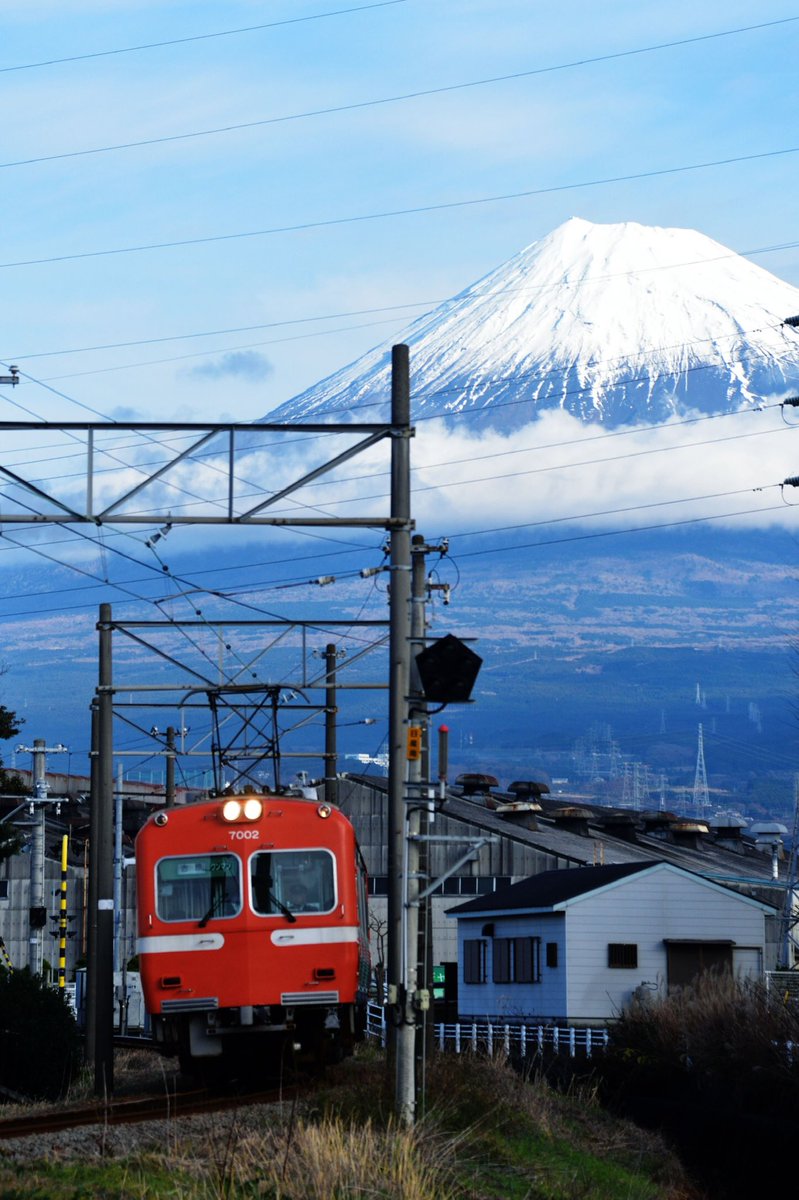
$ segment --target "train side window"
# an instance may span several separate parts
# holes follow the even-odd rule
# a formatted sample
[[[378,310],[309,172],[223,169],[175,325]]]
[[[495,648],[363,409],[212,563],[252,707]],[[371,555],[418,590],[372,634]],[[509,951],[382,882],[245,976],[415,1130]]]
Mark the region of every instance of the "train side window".
[[[210,854],[166,858],[159,861],[156,868],[156,914],[163,921],[197,921],[206,924],[214,919],[235,917],[242,909],[239,861],[233,854]]]
[[[250,859],[253,910],[260,915],[277,915],[286,911],[295,914],[330,912],[336,905],[335,860],[330,851],[323,849],[256,852]]]

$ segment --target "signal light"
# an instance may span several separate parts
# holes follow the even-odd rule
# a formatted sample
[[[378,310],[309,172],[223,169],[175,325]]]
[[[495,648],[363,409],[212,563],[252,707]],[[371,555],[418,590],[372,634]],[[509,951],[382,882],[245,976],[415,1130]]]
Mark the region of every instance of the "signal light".
[[[422,728],[419,726],[409,726],[407,733],[407,758],[410,762],[420,760],[422,748]]]

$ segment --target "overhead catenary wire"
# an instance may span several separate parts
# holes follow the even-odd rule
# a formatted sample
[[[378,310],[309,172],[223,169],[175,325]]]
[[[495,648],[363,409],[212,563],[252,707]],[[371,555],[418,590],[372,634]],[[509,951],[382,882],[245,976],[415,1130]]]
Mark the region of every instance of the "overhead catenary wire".
[[[633,432],[631,431],[618,431],[621,432]],[[194,585],[192,581],[192,586],[196,587],[196,585],[195,583]]]
[[[11,542],[19,548],[24,548],[32,551],[40,556],[69,570],[76,570],[90,578],[92,578],[126,594],[129,597],[141,602],[158,604],[158,602],[132,592],[129,587],[112,581],[106,577],[104,578],[95,574],[76,567],[71,563],[60,560],[53,555],[45,553],[29,543],[22,542],[12,537],[7,533],[0,531],[0,536]],[[207,654],[204,651],[180,624],[176,622],[176,626],[183,637],[186,638],[201,655],[208,658]],[[146,566],[147,564],[126,554],[117,547],[111,547],[114,554],[136,563],[137,566]],[[97,546],[97,540],[78,528],[71,529],[72,534],[87,541],[96,546]],[[177,585],[180,581],[163,562],[159,558],[159,564],[161,572],[165,572]],[[34,511],[30,505],[26,505],[23,501],[21,507],[27,508],[31,511]],[[131,464],[125,463],[118,463],[128,469],[130,469]],[[63,393],[59,393],[64,399],[72,399]],[[151,551],[154,550],[154,544],[148,541]],[[132,535],[128,535],[132,540],[136,540]],[[192,583],[192,589],[197,590]],[[51,392],[56,389],[48,388]],[[277,616],[271,612],[270,616]],[[163,614],[170,620],[167,614]],[[151,438],[152,442],[157,439]]]
[[[590,512],[576,513],[533,521],[466,530],[447,534],[451,544],[459,538],[470,538],[563,524],[577,524],[606,517],[686,504],[693,504],[761,492],[782,487],[782,483],[767,483],[752,487],[658,501]],[[775,511],[779,506],[771,506],[688,518],[660,525],[632,526],[606,531],[596,531],[583,535],[523,544],[527,546],[549,545],[592,537],[613,536],[637,532],[643,529],[669,528],[705,521],[711,521]],[[251,581],[238,587],[225,589],[202,587],[196,589],[209,597],[233,601],[236,595],[281,588],[287,585],[302,586],[309,584],[307,576],[287,580]],[[449,552],[452,559],[492,553],[506,553],[522,547],[517,544],[497,546],[485,550]],[[361,573],[355,570],[339,572],[338,579],[356,579]],[[240,602],[242,607],[259,611],[267,615],[275,615],[251,603]],[[18,613],[4,615],[29,615],[28,609]],[[83,605],[76,608],[88,608],[93,606]],[[322,617],[319,628],[325,625]],[[143,599],[152,603],[151,597]]]
[[[60,564],[68,567],[72,564]],[[101,578],[96,576],[94,578],[99,580]],[[92,541],[94,540],[90,538],[89,538],[86,539]],[[221,594],[217,593],[215,594],[219,595],[221,599]],[[177,577],[174,577],[176,582],[177,582]],[[195,586],[193,582],[192,580],[192,586]],[[141,599],[138,597],[136,597],[136,599]],[[621,457],[626,457],[624,456],[618,456]],[[715,439],[718,440],[722,440],[720,439]],[[232,599],[232,596],[229,598]],[[138,560],[133,560],[136,561]]]
[[[676,452],[755,437],[770,436],[784,431],[784,425],[776,429],[757,430],[696,441],[644,448],[617,455],[537,466],[520,471],[504,472],[457,480],[438,480],[432,484],[416,484],[415,492],[435,491],[526,476],[607,464],[654,454]],[[651,431],[652,427],[637,427],[605,432],[576,441],[572,439],[509,449],[490,453],[481,452],[480,461],[565,448],[573,450],[576,445],[598,441],[606,441],[619,437],[640,436]],[[711,420],[733,417],[748,416],[768,409],[781,407],[778,402],[761,408],[739,410],[733,413],[709,414],[672,422],[656,428],[670,430]],[[317,482],[314,487],[342,486],[370,479],[388,478],[388,471],[381,471]],[[329,500],[327,508],[384,498],[387,492]],[[472,462],[471,457],[465,459],[437,460],[435,470]],[[414,473],[429,472],[432,468],[429,464],[411,468]],[[194,497],[195,503],[206,503],[205,498]],[[174,506],[171,511],[176,515],[181,506]],[[325,539],[340,543],[340,539]]]
[[[711,41],[784,25],[799,21],[799,16],[790,16],[769,21],[598,55],[576,59],[571,61],[379,97],[274,116],[229,123],[220,126],[127,141],[0,162],[0,170],[103,154],[217,136],[274,125],[345,113],[561,72]],[[17,67],[0,68],[0,73],[114,54],[118,54],[239,33],[355,12],[362,9],[346,9],[333,13],[321,14],[237,30],[109,51]],[[387,0],[387,3],[367,5],[363,9],[383,7],[403,0]]]
[[[576,469],[662,453],[681,451],[734,441],[744,440],[752,437],[771,436],[784,433],[784,426],[774,429],[748,432],[694,442],[646,448],[619,455],[578,461],[537,466],[520,471],[506,472],[451,481],[437,481],[432,484],[417,484],[414,489],[415,494],[428,491],[445,491],[450,488],[493,482],[524,476]],[[331,500],[326,503],[333,507],[384,498],[387,492]],[[551,445],[574,447],[575,442],[560,442]],[[358,477],[354,479],[335,481],[341,483],[358,482]],[[429,466],[415,469],[429,471],[433,469]],[[493,455],[480,455],[481,461]],[[436,469],[448,463],[436,464]],[[642,433],[641,428],[631,432]]]
[[[587,366],[600,366],[625,361],[629,358],[655,357],[667,350],[686,349],[709,342],[716,342],[718,338],[704,338],[636,351],[606,359],[592,359]],[[569,367],[555,368],[543,373],[537,370],[517,373],[509,376],[485,376],[478,381],[485,387],[497,387],[506,383],[513,383],[527,379],[538,381],[539,386],[554,376],[568,374]],[[638,383],[643,380],[654,381],[679,375],[714,369],[715,364],[710,363],[678,368],[672,371],[659,371],[654,375],[634,375],[615,380],[614,387]],[[415,414],[414,418],[415,422],[450,418],[455,419],[479,414],[484,415],[484,408],[478,409],[473,407],[461,410],[448,410],[443,413],[424,414],[424,412]],[[676,422],[669,422],[670,426],[683,423],[687,424],[700,420],[715,419],[736,415],[743,411],[760,411],[772,407],[777,407],[784,402],[756,404],[752,409],[701,415],[697,417],[680,419]],[[449,387],[415,392],[411,398],[418,402],[437,396],[462,391],[464,384]],[[530,397],[525,396],[492,402],[492,410],[531,402]],[[39,384],[60,397],[84,407],[65,393],[53,388],[44,380],[39,380],[25,373],[25,377],[29,382]],[[564,389],[562,397],[584,394],[591,391],[595,384],[588,384]],[[192,436],[187,434],[180,437],[164,437],[157,439],[150,439],[160,446],[172,445]],[[339,408],[314,409],[314,416],[325,416],[337,413]],[[378,407],[385,405],[385,400],[371,402],[367,401],[359,403],[359,409]],[[618,431],[609,432],[603,436],[616,436],[635,432],[638,426]],[[302,439],[311,441],[321,438],[323,434],[314,434],[290,440],[295,444]],[[207,450],[196,457],[210,459],[215,456],[215,452]],[[759,332],[763,329],[777,329],[776,324],[747,332],[749,334]],[[730,359],[730,365],[740,364],[744,359]],[[83,457],[77,453],[60,457],[62,458]],[[274,443],[265,443],[260,446],[256,445],[252,448],[261,449]],[[16,463],[17,466],[32,464],[23,460]],[[161,462],[137,465],[159,466]],[[302,429],[301,421],[296,420],[298,431]],[[41,419],[29,409],[24,409],[29,414]],[[53,456],[49,455],[44,461],[53,462]],[[736,334],[729,337],[747,336],[747,334]],[[791,357],[789,348],[785,357]],[[136,445],[135,441],[131,441],[127,445]],[[88,409],[97,415],[95,409]],[[114,447],[115,452],[121,447]],[[17,449],[16,453],[25,452]],[[73,434],[71,440],[76,441]]]
[[[201,42],[268,30],[283,26],[294,25],[403,4],[408,0],[374,0],[370,3],[319,13],[311,14],[252,25],[137,44],[24,63],[0,66],[0,74],[38,69],[52,66],[123,55],[174,46]]]
[[[163,608],[164,602],[132,592],[129,587],[80,568],[41,551],[36,547],[5,534],[6,539],[20,549],[28,549],[67,570],[76,570],[87,577],[120,591],[130,599],[138,602],[154,604],[183,637],[213,666],[213,661],[178,621],[174,620]],[[174,573],[163,561],[155,550],[153,540],[148,539],[147,545],[158,561],[158,567],[153,569],[167,575],[180,590],[179,597],[192,605],[193,613],[209,624],[194,600],[189,599],[187,592],[196,593],[201,592],[219,599],[228,599],[221,592],[204,589],[193,581],[186,581]],[[126,554],[117,547],[112,547],[114,553],[140,566],[148,566],[138,559]],[[77,528],[70,530],[73,534],[97,546],[95,538]],[[257,610],[263,615],[276,619],[291,621],[258,605]],[[256,606],[231,597],[231,603],[256,611]],[[239,663],[243,671],[249,668],[240,658]],[[127,534],[131,540],[137,541],[132,534]],[[30,505],[21,505],[34,511]]]
[[[178,239],[174,239],[0,262],[2,270],[182,248],[236,241],[357,224],[507,202],[539,196],[662,177],[787,156],[799,153],[799,145],[691,163],[596,178],[577,182],[525,189],[485,196],[436,203],[420,204],[393,209],[306,221],[256,229]]]
[[[499,475],[497,476],[488,476],[492,479],[504,478],[504,476]],[[617,433],[623,433],[640,432],[642,431],[617,431]],[[192,580],[190,586],[194,588],[200,589]],[[205,590],[209,590],[209,594],[215,594],[221,596],[221,593],[216,592],[212,593],[210,589]],[[538,469],[559,469],[556,467],[549,467],[547,468],[535,468]],[[643,450],[644,454],[648,454],[648,452],[654,452],[650,450]],[[98,582],[103,582],[100,577],[95,577]],[[681,449],[681,446],[675,446],[671,449]],[[745,437],[750,435],[748,434],[743,434],[743,436],[734,436],[737,437]],[[614,436],[614,434],[605,434],[606,437]],[[144,600],[147,598],[140,598],[136,595],[136,599]],[[619,458],[629,457],[631,456],[616,456]],[[730,440],[728,439],[709,439],[712,440]],[[581,466],[585,466],[585,462],[578,465]],[[577,464],[569,464],[569,466],[577,466]],[[134,561],[138,563],[138,559],[130,559]],[[17,543],[18,546],[23,545],[18,542]],[[131,558],[131,556],[121,556],[124,557]],[[70,564],[60,564],[63,565],[70,566]],[[769,431],[765,431],[766,433],[771,432]],[[700,418],[703,419],[709,419],[707,418]],[[607,461],[605,460],[598,460],[601,461]],[[721,415],[720,413],[715,415]],[[727,415],[732,415],[730,414],[724,414]]]
[[[430,308],[446,304],[454,305],[466,297],[463,292],[454,296],[341,311],[253,324],[116,342],[23,353],[5,353],[0,356],[5,362],[65,356],[152,345],[268,329],[398,311],[421,307]],[[492,288],[481,293],[478,287],[467,288],[469,296],[523,295],[565,288],[570,291],[577,291],[584,287],[614,279],[636,277],[654,272],[682,269],[730,259],[755,257],[798,247],[799,240],[761,247],[733,251],[712,257],[634,268],[621,272],[611,272],[553,284],[518,287]],[[220,353],[230,349],[251,348],[247,346],[220,348],[206,353]],[[738,331],[745,335],[759,330]],[[251,345],[275,344],[270,341]],[[179,361],[167,359],[154,361]],[[710,339],[696,339],[700,342]]]

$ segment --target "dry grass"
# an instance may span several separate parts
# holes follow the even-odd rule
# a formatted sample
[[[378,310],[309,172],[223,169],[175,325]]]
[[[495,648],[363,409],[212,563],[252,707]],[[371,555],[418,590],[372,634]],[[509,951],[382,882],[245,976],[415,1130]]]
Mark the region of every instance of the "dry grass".
[[[30,1146],[34,1158],[0,1156],[0,1195],[65,1200],[94,1193],[124,1200],[253,1200],[336,1200],[352,1197],[388,1200],[666,1200],[686,1200],[693,1193],[673,1158],[659,1139],[602,1113],[591,1088],[560,1096],[540,1078],[525,1080],[503,1061],[472,1055],[434,1057],[427,1070],[428,1114],[411,1129],[398,1126],[392,1116],[393,1090],[383,1057],[367,1050],[329,1073],[311,1102],[306,1100],[136,1126],[121,1126],[95,1133],[75,1131],[75,1141],[59,1138],[51,1149]],[[153,1059],[126,1056],[114,1073],[121,1084],[150,1076]]]
[[[796,1090],[799,1085],[799,1061],[787,1048],[799,1045],[799,1012],[795,1006],[768,992],[761,983],[732,977],[728,974],[705,973],[691,988],[679,989],[662,999],[645,998],[632,1003],[622,1014],[612,1037],[620,1055],[648,1066],[659,1066],[668,1072],[688,1072],[721,1080],[728,1077],[739,1085],[742,1073],[765,1073],[771,1081]]]
[[[284,1200],[336,1200],[340,1197],[378,1196],[387,1200],[453,1200],[461,1193],[454,1183],[455,1142],[442,1137],[431,1127],[423,1124],[411,1129],[400,1128],[394,1122],[380,1128],[369,1121],[359,1125],[345,1124],[341,1118],[327,1117],[316,1123],[300,1119],[292,1130],[268,1139],[268,1145],[261,1139],[253,1139],[249,1145],[240,1147],[236,1157],[236,1174],[239,1185],[257,1182],[259,1194]]]

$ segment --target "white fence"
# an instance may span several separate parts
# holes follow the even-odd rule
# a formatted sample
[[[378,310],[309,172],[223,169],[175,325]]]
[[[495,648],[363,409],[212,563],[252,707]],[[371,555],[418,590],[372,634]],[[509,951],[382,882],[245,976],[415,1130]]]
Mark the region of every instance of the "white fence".
[[[437,1023],[433,1025],[435,1041],[439,1049],[459,1052],[479,1050],[491,1054],[497,1052],[524,1057],[547,1050],[559,1054],[590,1057],[595,1050],[604,1050],[608,1043],[608,1032],[605,1028],[478,1022],[461,1023]],[[367,1035],[385,1045],[385,1009],[375,1002],[368,1002]]]

